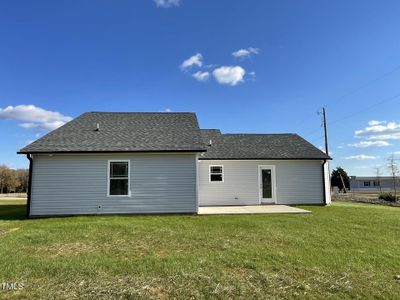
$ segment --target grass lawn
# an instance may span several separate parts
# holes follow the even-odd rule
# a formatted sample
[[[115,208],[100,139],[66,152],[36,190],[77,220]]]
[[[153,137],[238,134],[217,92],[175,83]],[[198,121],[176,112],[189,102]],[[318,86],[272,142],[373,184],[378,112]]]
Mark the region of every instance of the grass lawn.
[[[314,212],[308,215],[251,215],[205,216],[172,215],[162,216],[98,216],[24,220],[25,206],[21,200],[13,201],[2,200],[0,207],[0,282],[16,282],[24,284],[24,288],[17,291],[0,291],[0,298],[61,299],[93,298],[104,299],[176,298],[180,299],[283,298],[397,298],[400,294],[400,208],[351,203],[336,203],[329,207],[303,207]]]

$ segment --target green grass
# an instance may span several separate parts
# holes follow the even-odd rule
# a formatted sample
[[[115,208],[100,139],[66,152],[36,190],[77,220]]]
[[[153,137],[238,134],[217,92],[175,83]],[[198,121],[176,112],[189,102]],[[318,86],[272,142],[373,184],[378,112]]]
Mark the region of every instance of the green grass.
[[[314,212],[308,215],[252,215],[206,216],[171,215],[165,216],[100,216],[24,220],[25,205],[1,201],[0,210],[0,282],[18,282],[24,284],[24,289],[17,291],[0,291],[0,298],[61,299],[95,298],[102,299],[139,299],[143,298],[214,299],[291,298],[310,299],[331,298],[335,299],[352,298],[397,298],[400,294],[400,208],[351,203],[336,203],[329,207],[304,207]]]

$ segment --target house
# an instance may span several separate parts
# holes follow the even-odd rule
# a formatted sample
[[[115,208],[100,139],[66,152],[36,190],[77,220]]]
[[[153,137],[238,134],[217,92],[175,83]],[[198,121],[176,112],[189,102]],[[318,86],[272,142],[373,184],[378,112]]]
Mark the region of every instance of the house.
[[[89,112],[80,116],[23,148],[18,153],[27,155],[30,162],[30,188],[28,196],[28,216],[78,215],[95,214],[187,213],[196,213],[200,206],[282,204],[330,204],[328,156],[296,134],[223,134],[218,130],[200,130],[195,113],[125,113]]]
[[[392,176],[378,176],[380,177],[374,176],[367,177],[355,176],[350,176],[350,190],[353,191],[365,192],[394,191],[394,183],[396,183],[396,189],[400,190],[400,182],[398,179],[394,181]]]

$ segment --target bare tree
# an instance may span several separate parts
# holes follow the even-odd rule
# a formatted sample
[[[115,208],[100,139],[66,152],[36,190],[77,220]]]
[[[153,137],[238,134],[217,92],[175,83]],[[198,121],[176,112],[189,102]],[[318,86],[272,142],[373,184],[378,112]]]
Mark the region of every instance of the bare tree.
[[[382,192],[381,183],[381,168],[377,166],[376,168],[375,166],[376,176],[376,181],[378,184],[380,191],[381,192]]]
[[[19,182],[20,184],[18,188],[18,192],[27,192],[29,179],[29,170],[27,169],[18,169],[14,172],[16,172],[19,179]]]
[[[7,191],[8,193],[13,192],[15,192],[20,183],[18,176],[18,175],[15,170],[9,169],[7,169],[5,173],[5,178]]]
[[[3,192],[6,186],[6,174],[8,167],[5,165],[0,165],[0,193],[4,193]]]
[[[0,165],[0,193],[8,192],[15,192],[17,189],[21,184],[19,176],[17,171],[10,168],[4,165]]]
[[[395,200],[397,201],[397,187],[396,189],[397,184],[396,184],[398,173],[399,175],[399,170],[394,154],[393,154],[387,159],[388,163],[387,166],[389,171],[391,175],[393,180],[393,184]]]

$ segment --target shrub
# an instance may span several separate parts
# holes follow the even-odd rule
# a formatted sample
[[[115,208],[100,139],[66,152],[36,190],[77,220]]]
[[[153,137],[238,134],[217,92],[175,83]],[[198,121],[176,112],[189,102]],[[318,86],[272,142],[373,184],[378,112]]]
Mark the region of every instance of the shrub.
[[[380,199],[391,202],[395,202],[396,201],[396,197],[392,194],[388,192],[382,192],[384,193],[380,193],[379,198]]]

